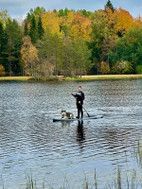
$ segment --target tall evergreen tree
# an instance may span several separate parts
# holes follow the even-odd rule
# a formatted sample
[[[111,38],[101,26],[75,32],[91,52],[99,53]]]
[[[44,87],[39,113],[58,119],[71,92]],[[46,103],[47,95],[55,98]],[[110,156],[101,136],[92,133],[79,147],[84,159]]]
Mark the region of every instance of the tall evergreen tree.
[[[37,25],[38,35],[39,39],[41,39],[44,33],[44,29],[43,29],[41,17],[39,17],[38,26]]]
[[[105,10],[108,8],[112,10],[113,13],[115,10],[110,0],[108,0],[105,6]]]
[[[3,53],[4,39],[4,30],[2,22],[0,22],[0,66],[2,64],[3,66]]]
[[[21,29],[16,20],[12,20],[14,21],[9,21],[9,22],[6,26],[5,33],[5,40],[6,38],[4,53],[7,57],[9,71],[9,75],[13,74],[14,75],[19,75],[21,71],[19,61],[20,63],[20,52],[22,41],[22,33]]]
[[[0,52],[1,54],[2,46],[2,40],[4,31],[3,26],[3,25],[0,21]]]
[[[38,38],[38,35],[36,21],[35,17],[33,14],[31,21],[30,30],[29,34],[31,38],[32,43],[35,44]]]
[[[0,64],[4,66],[6,72],[8,72],[8,61],[7,50],[7,46],[8,38],[4,28],[4,25],[1,21],[0,23]]]
[[[28,23],[25,19],[24,31],[24,35],[28,35],[29,34],[28,27]]]

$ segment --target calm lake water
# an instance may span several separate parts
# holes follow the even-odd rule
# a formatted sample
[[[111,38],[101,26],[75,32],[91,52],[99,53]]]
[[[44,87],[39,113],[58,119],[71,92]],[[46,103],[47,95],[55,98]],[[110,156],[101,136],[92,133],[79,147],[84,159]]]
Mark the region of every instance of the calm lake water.
[[[134,168],[138,173],[138,178],[142,178],[141,167],[136,160],[135,152],[137,149],[138,143],[142,138],[142,80],[103,80],[101,81],[79,82],[40,83],[10,82],[0,83],[0,176],[0,189],[4,184],[6,189],[15,189],[20,188],[25,189],[26,177],[32,174],[33,180],[36,180],[38,186],[42,186],[43,181],[46,186],[52,186],[56,189],[66,184],[70,188],[82,188],[85,178],[88,178],[89,185],[93,186],[94,182],[94,172],[96,168],[99,188],[103,188],[104,184],[111,182],[115,177],[119,165],[125,178],[126,173],[130,177]],[[102,119],[84,121],[82,126],[78,122],[64,123],[53,123],[51,119],[60,117],[60,111],[64,109],[73,113],[76,115],[76,110],[75,99],[69,94],[76,91],[79,85],[82,85],[86,97],[84,105],[90,115],[104,115]]]

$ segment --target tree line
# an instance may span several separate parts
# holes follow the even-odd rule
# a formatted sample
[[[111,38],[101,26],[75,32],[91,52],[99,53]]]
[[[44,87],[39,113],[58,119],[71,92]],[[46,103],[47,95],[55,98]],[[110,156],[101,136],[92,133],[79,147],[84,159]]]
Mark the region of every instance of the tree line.
[[[7,10],[2,10],[0,13],[0,76],[7,75],[12,76],[29,75],[36,79],[44,78],[46,79],[56,75],[72,76],[76,77],[85,74],[131,74],[142,73],[141,51],[142,49],[142,17],[134,18],[128,11],[121,8],[114,8],[110,0],[108,0],[104,8],[93,12],[84,10],[78,10],[78,11],[66,9],[47,11],[42,7],[38,7],[30,10],[27,14],[25,19],[20,23],[16,20],[11,18],[8,14]]]

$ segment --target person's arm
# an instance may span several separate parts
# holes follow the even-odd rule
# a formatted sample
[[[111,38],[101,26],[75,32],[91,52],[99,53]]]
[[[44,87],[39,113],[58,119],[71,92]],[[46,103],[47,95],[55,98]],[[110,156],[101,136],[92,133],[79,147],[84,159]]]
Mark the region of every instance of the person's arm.
[[[72,93],[70,94],[76,98],[77,96],[78,95]]]

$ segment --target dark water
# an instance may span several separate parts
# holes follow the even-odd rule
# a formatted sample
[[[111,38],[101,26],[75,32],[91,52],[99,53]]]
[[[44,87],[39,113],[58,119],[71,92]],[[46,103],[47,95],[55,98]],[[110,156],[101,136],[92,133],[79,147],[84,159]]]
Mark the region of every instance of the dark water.
[[[93,185],[94,179],[94,171],[96,168],[98,180],[102,189],[104,183],[111,181],[114,177],[118,166],[125,172],[131,173],[134,168],[140,173],[141,169],[136,160],[135,156],[135,152],[137,148],[138,141],[142,139],[142,80],[115,80],[110,81],[76,82],[52,83],[22,83],[18,82],[4,83],[0,83],[0,176],[0,188],[2,188],[3,181],[7,189],[25,188],[26,176],[32,174],[33,180],[36,180],[38,185],[42,186],[43,181],[47,187],[50,185],[56,188],[60,188],[64,183],[68,184],[70,188],[81,188],[86,176],[89,183]],[[90,120],[85,120],[81,126],[78,122],[72,122],[69,124],[57,123],[53,123],[52,119],[60,116],[60,110],[65,109],[76,114],[75,100],[70,94],[70,92],[75,92],[79,85],[81,84],[86,95],[85,103],[85,107],[91,115],[103,115],[104,119]]]

